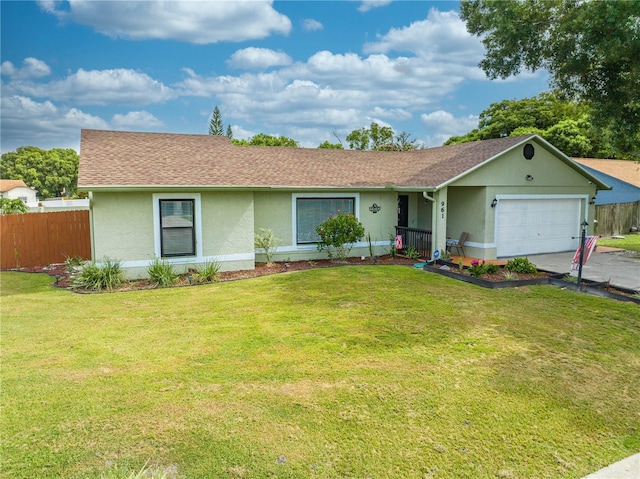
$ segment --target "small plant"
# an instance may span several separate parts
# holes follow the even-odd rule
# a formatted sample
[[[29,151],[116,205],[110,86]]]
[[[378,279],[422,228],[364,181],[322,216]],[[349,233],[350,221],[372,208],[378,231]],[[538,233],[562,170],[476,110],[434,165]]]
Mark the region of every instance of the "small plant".
[[[518,273],[511,271],[506,270],[502,272],[504,279],[507,281],[514,281],[519,279]]]
[[[258,234],[255,234],[254,239],[254,244],[255,248],[263,251],[265,255],[267,264],[269,264],[272,262],[272,258],[278,246],[280,245],[281,241],[279,238],[275,237],[272,231],[268,229],[261,228]]]
[[[217,278],[219,272],[221,268],[221,264],[216,261],[207,261],[201,268],[197,269],[193,277],[197,283],[205,283],[214,282]]]
[[[393,258],[397,255],[397,251],[395,245],[395,238],[392,236],[391,235],[390,242],[390,248],[389,252],[391,257]]]
[[[308,263],[311,267],[312,265],[312,267],[317,265],[317,262],[312,260],[309,260]]]
[[[528,258],[524,257],[517,257],[519,258],[514,258],[508,261],[504,268],[508,271],[512,271],[521,274],[535,274],[538,272],[535,264],[531,263]]]
[[[462,258],[459,258],[458,263],[458,265],[459,271],[463,271],[464,267],[464,263]]]
[[[316,227],[316,232],[320,237],[320,241],[317,246],[319,251],[326,250],[330,259],[337,258],[338,261],[345,262],[354,244],[362,239],[365,233],[364,228],[358,219],[352,214],[338,211],[338,215],[331,215],[327,220]]]
[[[411,246],[405,250],[405,255],[409,258],[413,260],[415,260],[419,258],[419,253],[415,247]]]
[[[440,258],[443,259],[450,259],[451,257],[450,252],[445,249],[441,249],[440,252]]]
[[[470,275],[478,278],[485,274],[496,274],[499,270],[499,266],[494,264],[487,263],[482,260],[477,260],[473,259],[469,271]]]
[[[162,259],[156,257],[152,263],[148,266],[147,271],[150,281],[158,286],[163,287],[173,286],[178,276],[175,272],[173,266]]]
[[[93,261],[87,261],[81,266],[71,285],[75,288],[79,288],[97,291],[104,289],[110,290],[124,281],[120,262],[116,260],[112,260],[105,257],[100,265]]]
[[[66,261],[65,259],[65,264],[68,270],[72,270],[76,268],[80,267],[86,262],[80,257],[67,257]]]
[[[577,284],[577,277],[576,277],[568,274],[562,277],[563,281],[575,284]]]
[[[368,232],[366,236],[366,240],[367,239],[370,256],[372,258],[374,258],[375,255],[374,254],[373,245],[370,233]]]
[[[110,466],[101,474],[100,479],[167,479],[167,474],[152,470],[148,465],[148,461],[139,471],[136,472],[126,467]]]

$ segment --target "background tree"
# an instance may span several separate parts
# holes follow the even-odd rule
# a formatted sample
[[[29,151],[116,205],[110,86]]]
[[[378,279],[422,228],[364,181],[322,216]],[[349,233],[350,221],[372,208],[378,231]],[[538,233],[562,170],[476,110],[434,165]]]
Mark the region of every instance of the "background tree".
[[[221,136],[224,135],[223,129],[223,125],[219,108],[216,106],[213,111],[210,121],[209,126],[209,135]]]
[[[537,134],[547,140],[566,154],[575,157],[601,157],[614,158],[621,155],[611,147],[609,131],[596,128],[591,121],[591,111],[587,104],[563,100],[553,93],[542,93],[536,97],[517,100],[505,100],[492,104],[480,114],[478,127],[465,135],[452,137],[444,143],[451,144],[528,134]]]
[[[14,199],[4,198],[0,198],[0,214],[20,214],[28,212],[28,208],[22,200],[18,198]]]
[[[226,136],[230,139],[233,139],[233,133],[231,127],[231,125],[228,125],[227,128],[226,132]]]
[[[58,148],[46,151],[33,146],[19,147],[16,151],[2,154],[0,167],[1,177],[5,179],[21,179],[30,187],[37,190],[40,198],[50,198],[64,195],[71,196],[75,194],[77,185],[79,156],[75,150]]]
[[[462,0],[461,5],[461,17],[466,23],[468,32],[481,37],[487,53],[479,64],[490,78],[505,78],[520,73],[523,68],[533,71],[543,68],[550,72],[551,86],[569,97],[582,100],[592,106],[592,121],[596,127],[610,130],[612,140],[618,150],[637,156],[640,149],[640,38],[640,1],[588,0],[555,0],[533,1],[509,0]]]
[[[369,128],[363,127],[357,130],[353,130],[346,138],[350,148],[358,150],[373,150],[396,151],[406,151],[418,149],[417,140],[410,138],[410,134],[403,132],[394,137],[394,133],[392,128],[388,126],[382,126],[375,122],[372,122]]]
[[[298,142],[295,140],[281,135],[278,137],[264,133],[260,133],[247,140],[240,140],[232,139],[233,143],[237,145],[250,146],[275,146],[292,147],[296,148],[299,147]]]
[[[325,141],[319,145],[318,148],[321,149],[344,149],[342,145],[338,143],[330,143],[329,141]]]

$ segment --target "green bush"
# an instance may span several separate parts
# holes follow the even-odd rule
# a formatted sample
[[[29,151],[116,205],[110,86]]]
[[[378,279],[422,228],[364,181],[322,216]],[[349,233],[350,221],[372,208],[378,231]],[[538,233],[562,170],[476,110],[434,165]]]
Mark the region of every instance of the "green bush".
[[[98,291],[105,289],[110,290],[124,281],[121,265],[119,261],[110,259],[105,257],[100,265],[94,261],[86,262],[81,266],[72,282],[72,287]]]
[[[148,276],[150,281],[158,286],[163,287],[173,286],[178,276],[175,271],[172,264],[167,263],[164,259],[156,258],[154,260],[147,269]]]
[[[207,261],[202,267],[198,269],[194,276],[195,281],[199,283],[203,283],[214,282],[217,278],[219,272],[221,268],[221,264],[216,261]]]
[[[339,211],[337,215],[331,215],[327,220],[316,227],[316,231],[321,240],[318,244],[318,251],[327,250],[329,258],[336,258],[340,261],[345,261],[349,254],[354,244],[359,241],[364,237],[365,231],[363,226],[355,216],[349,213],[344,213]]]
[[[478,278],[485,274],[496,274],[499,270],[499,266],[494,264],[489,264],[481,260],[473,260],[471,266],[469,267],[469,271],[470,275]]]
[[[270,263],[275,252],[281,241],[279,238],[275,237],[272,231],[268,229],[261,228],[258,234],[255,234],[254,239],[254,247],[260,250],[263,250],[266,258],[266,262]]]
[[[535,264],[531,263],[528,258],[524,257],[520,257],[518,258],[514,258],[508,261],[505,267],[506,270],[522,274],[535,274],[538,272]]]

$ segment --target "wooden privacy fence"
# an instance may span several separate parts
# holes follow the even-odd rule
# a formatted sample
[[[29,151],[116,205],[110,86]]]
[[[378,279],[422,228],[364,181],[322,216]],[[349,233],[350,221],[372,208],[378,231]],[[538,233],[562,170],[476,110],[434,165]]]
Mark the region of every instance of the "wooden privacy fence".
[[[74,210],[72,211],[0,215],[0,269],[7,269],[44,266],[55,263],[63,263],[69,258],[79,257],[86,260],[91,258],[90,223],[88,210]]]
[[[597,221],[596,228],[596,234],[603,236],[608,236],[624,234],[628,233],[632,226],[640,227],[640,202],[634,202],[630,203],[621,203],[601,205],[597,205],[595,211],[595,217]]]

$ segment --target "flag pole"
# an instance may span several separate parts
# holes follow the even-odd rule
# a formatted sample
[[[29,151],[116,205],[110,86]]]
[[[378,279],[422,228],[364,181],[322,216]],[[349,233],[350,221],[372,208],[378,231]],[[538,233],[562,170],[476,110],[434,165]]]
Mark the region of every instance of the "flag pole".
[[[577,286],[578,290],[582,290],[582,284],[581,286],[584,254],[585,246],[586,231],[588,224],[587,220],[585,218],[581,224],[582,229],[581,236],[581,243],[579,261],[578,275],[577,282]]]

